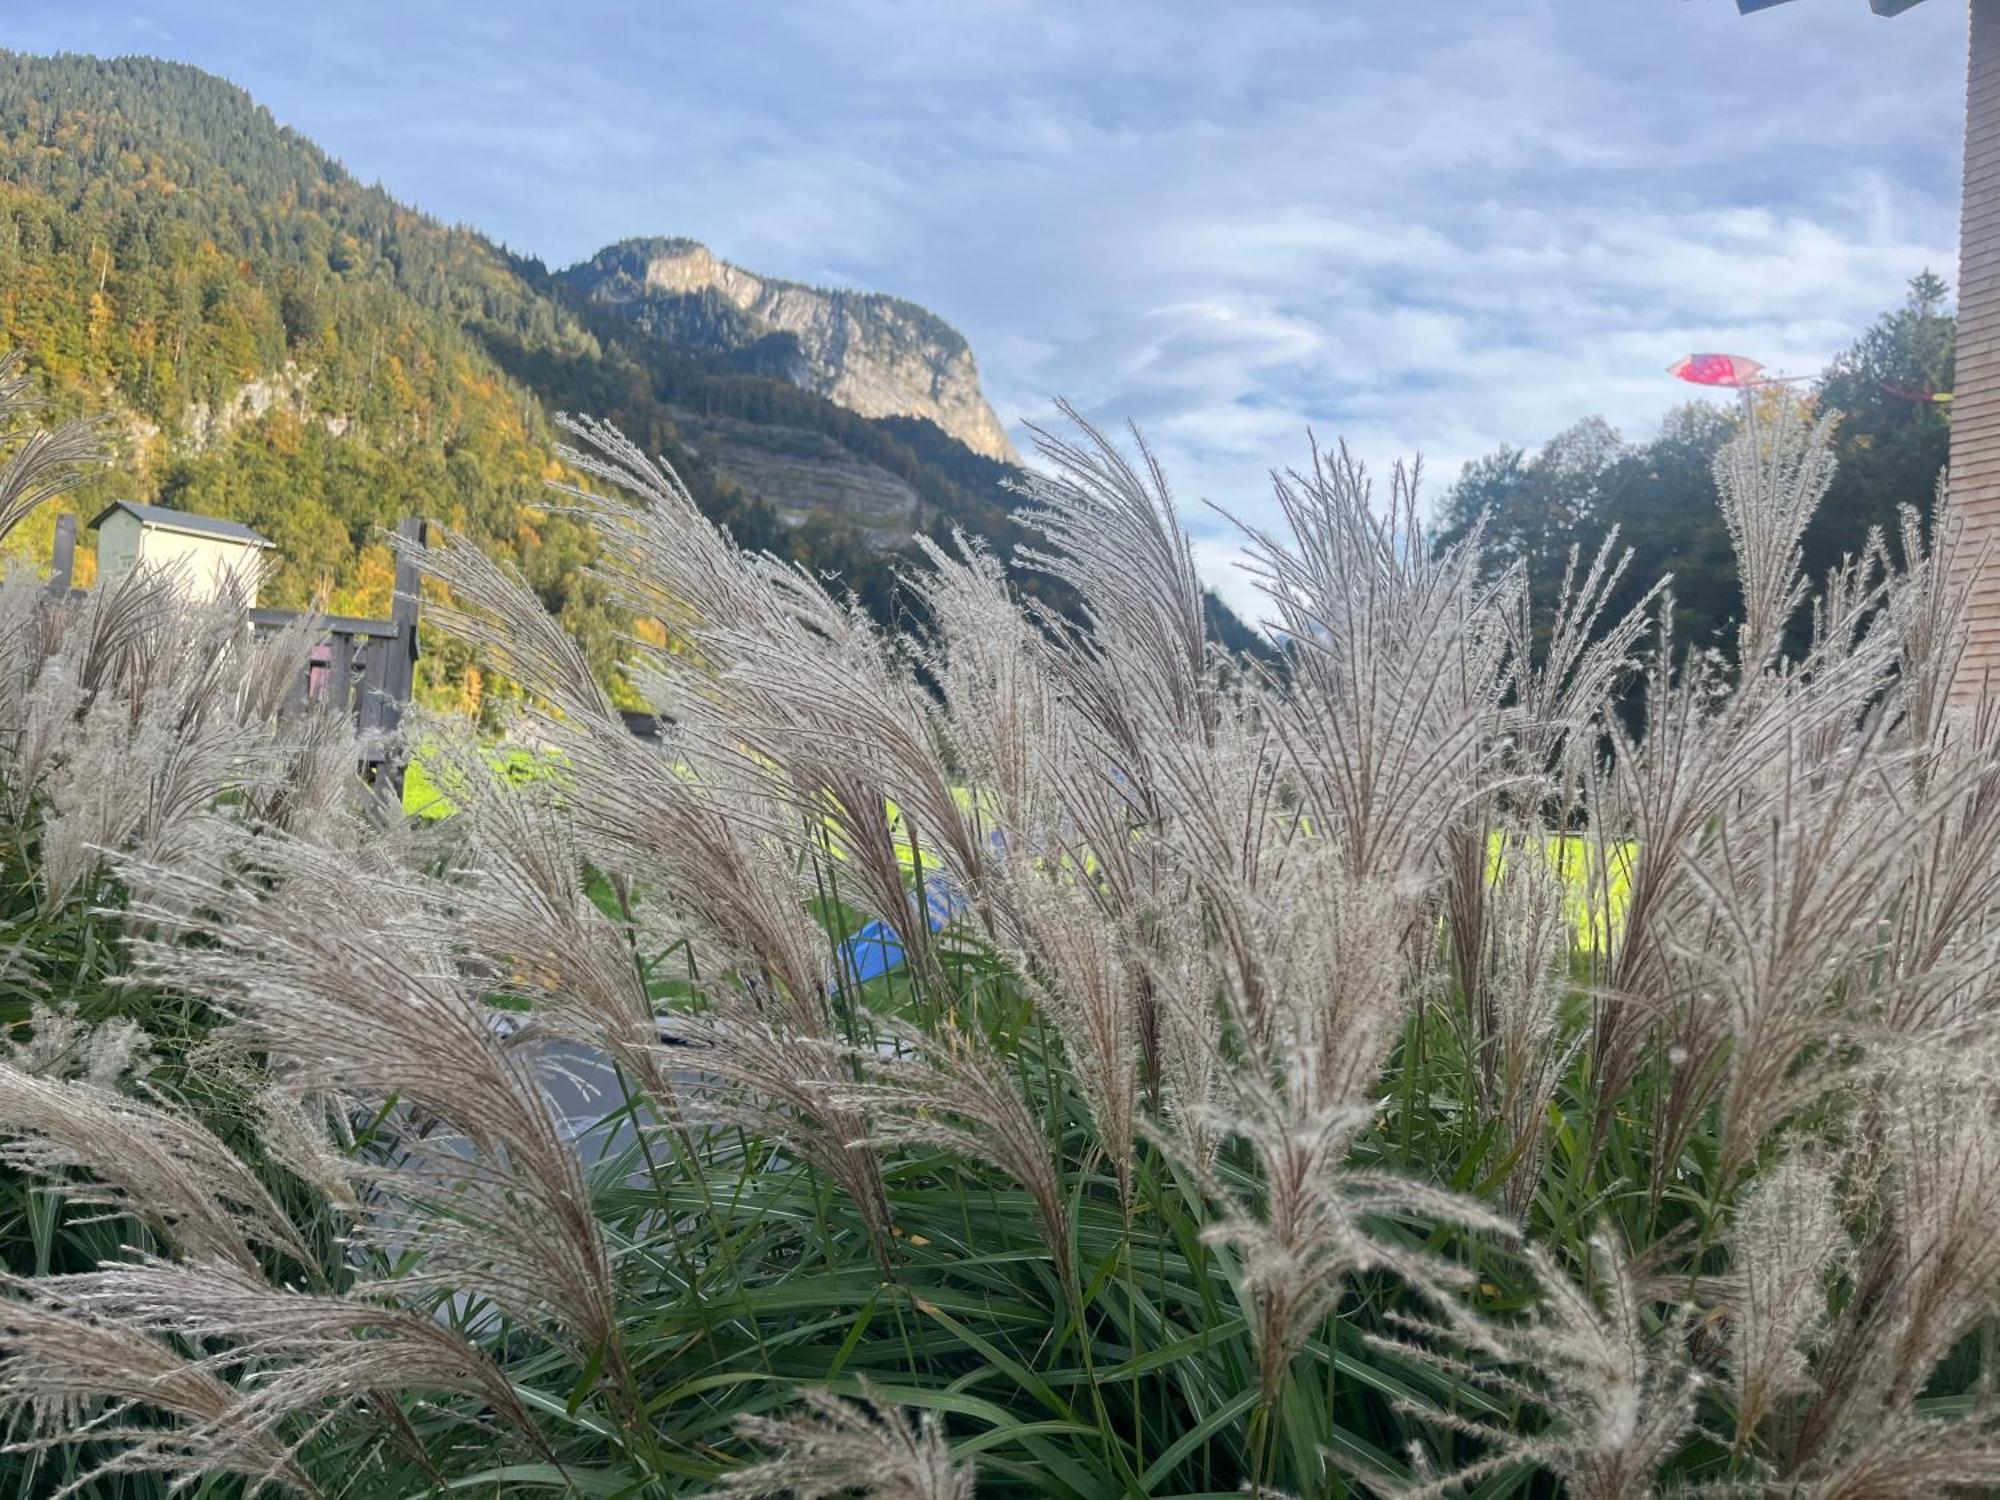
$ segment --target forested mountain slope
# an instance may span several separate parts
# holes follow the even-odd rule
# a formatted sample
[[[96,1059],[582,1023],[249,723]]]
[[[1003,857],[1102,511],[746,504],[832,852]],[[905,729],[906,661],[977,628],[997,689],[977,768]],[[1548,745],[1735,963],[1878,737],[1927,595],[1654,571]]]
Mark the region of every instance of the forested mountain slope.
[[[704,507],[743,540],[836,574],[883,618],[894,617],[895,547],[911,532],[967,527],[1005,550],[1016,539],[1005,481],[1014,471],[913,418],[870,419],[745,356],[740,342],[651,326],[470,229],[445,226],[363,183],[232,85],[188,66],[147,59],[0,55],[0,347],[24,346],[56,413],[107,412],[117,460],[71,503],[86,515],[110,497],[140,498],[246,521],[274,539],[283,563],[265,598],[292,607],[321,595],[339,612],[386,613],[392,571],[378,532],[406,514],[441,518],[520,567],[608,673],[628,622],[619,621],[582,574],[590,548],[581,528],[546,507],[554,411],[602,415],[678,466]],[[476,705],[486,687],[474,662],[440,645],[424,666],[432,698]],[[53,517],[43,517],[22,545],[45,549]]]

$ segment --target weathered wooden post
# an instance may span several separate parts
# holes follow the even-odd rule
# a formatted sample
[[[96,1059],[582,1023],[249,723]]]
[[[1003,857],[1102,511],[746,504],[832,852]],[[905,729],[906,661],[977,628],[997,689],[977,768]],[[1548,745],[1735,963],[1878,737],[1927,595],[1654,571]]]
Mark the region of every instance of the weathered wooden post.
[[[72,513],[64,513],[57,516],[48,587],[49,594],[59,598],[68,593],[72,587],[77,529],[77,516]]]
[[[343,719],[351,718],[352,712],[352,679],[357,640],[353,634],[343,631],[337,631],[331,635],[331,650],[327,672],[326,697],[330,712]]]
[[[379,644],[387,656],[382,678],[385,698],[383,728],[398,731],[413,692],[415,666],[420,650],[418,635],[422,580],[421,569],[407,548],[424,544],[426,527],[421,519],[410,518],[399,523],[396,536],[405,546],[398,548],[391,619],[395,634]],[[408,758],[407,746],[396,745],[381,770],[396,809],[401,809]]]

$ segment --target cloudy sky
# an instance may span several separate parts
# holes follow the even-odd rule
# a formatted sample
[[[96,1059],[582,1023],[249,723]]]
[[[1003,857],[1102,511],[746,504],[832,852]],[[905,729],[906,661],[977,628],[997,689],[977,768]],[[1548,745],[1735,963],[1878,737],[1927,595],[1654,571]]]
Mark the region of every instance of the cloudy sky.
[[[1100,419],[1137,421],[1166,459],[1184,497],[1258,510],[1270,467],[1298,460],[1308,432],[1343,437],[1378,465],[1421,451],[1438,488],[1468,459],[1504,442],[1529,446],[1593,412],[1642,437],[1681,394],[1662,369],[1685,351],[1721,348],[1794,372],[1817,369],[1925,268],[1954,269],[1965,36],[1963,0],[1931,0],[1894,21],[1871,17],[1864,0],[1803,0],[1746,19],[1730,0],[1372,0],[1293,5],[1112,0],[541,3],[351,0],[295,7],[262,0],[68,1],[0,17],[0,45],[31,51],[143,52],[186,60],[231,78],[362,176],[444,219],[466,222],[559,266],[630,234],[686,234],[765,274],[896,292],[928,305],[967,332],[1002,420],[1040,419],[1060,394]],[[1213,525],[1206,557],[1224,583],[1222,529]]]

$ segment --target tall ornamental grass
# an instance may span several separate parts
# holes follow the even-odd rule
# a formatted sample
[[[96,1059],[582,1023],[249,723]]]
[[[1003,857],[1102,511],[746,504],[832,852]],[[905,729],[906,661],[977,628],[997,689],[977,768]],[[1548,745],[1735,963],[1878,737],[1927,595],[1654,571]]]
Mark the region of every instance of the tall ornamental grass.
[[[1277,480],[1273,527],[1244,533],[1282,659],[1249,665],[1210,646],[1189,544],[1161,473],[1088,429],[1048,439],[1028,497],[1045,568],[1082,603],[1080,624],[1011,597],[999,561],[964,543],[910,579],[923,633],[890,638],[812,577],[730,545],[667,472],[607,427],[579,421],[562,501],[598,530],[604,584],[671,644],[631,643],[634,677],[661,717],[660,741],[636,738],[531,590],[457,537],[421,554],[454,602],[429,618],[475,642],[537,705],[515,729],[550,772],[511,780],[437,722],[421,730],[457,814],[415,834],[325,787],[285,720],[249,711],[256,662],[199,693],[138,668],[87,686],[75,666],[114,599],[51,610],[17,577],[0,597],[0,789],[42,818],[37,888],[54,904],[106,869],[93,909],[123,937],[129,991],[209,1018],[177,1071],[147,1067],[148,1040],[45,1009],[0,1068],[0,1129],[54,1217],[111,1238],[93,1265],[10,1275],[0,1325],[0,1389],[24,1493],[140,1493],[155,1481],[210,1493],[973,1497],[1736,1494],[1853,1500],[2000,1489],[1992,1336],[2000,1299],[2000,717],[1950,706],[1966,600],[1948,520],[1863,539],[1833,578],[1802,580],[1798,540],[1831,474],[1827,426],[1790,409],[1758,414],[1718,467],[1745,600],[1729,651],[1677,638],[1668,586],[1617,618],[1618,548],[1579,551],[1549,613],[1471,538],[1433,549],[1408,474],[1380,496],[1343,451]],[[176,766],[212,741],[236,774],[190,778],[163,823],[111,812],[127,782],[93,765]],[[214,1078],[248,1104],[220,1125],[200,1105]]]

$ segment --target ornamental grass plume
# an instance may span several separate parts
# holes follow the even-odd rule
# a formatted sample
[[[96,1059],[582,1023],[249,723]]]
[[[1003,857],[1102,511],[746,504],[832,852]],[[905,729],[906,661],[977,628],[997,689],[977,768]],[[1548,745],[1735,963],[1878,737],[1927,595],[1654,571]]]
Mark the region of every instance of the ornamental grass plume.
[[[40,1076],[0,1063],[0,1162],[46,1181],[65,1183],[75,1169],[90,1174],[87,1183],[67,1187],[70,1202],[112,1215],[131,1214],[191,1254],[245,1267],[257,1264],[253,1247],[262,1245],[311,1266],[314,1255],[271,1192],[229,1147],[189,1114],[163,1101],[147,1101],[89,1081]]]
[[[36,406],[23,350],[15,348],[0,356],[0,452],[6,455],[0,463],[0,539],[16,528],[28,515],[73,487],[82,475],[102,462],[106,454],[98,425],[86,419],[71,419],[49,429],[25,420]]]
[[[454,887],[455,913],[464,942],[500,966],[499,985],[526,1004],[525,1019],[551,1033],[606,1050],[617,1066],[643,1082],[647,1096],[674,1114],[677,1088],[661,1062],[659,1033],[644,955],[626,902],[621,921],[593,902],[574,814],[553,778],[518,786],[492,777],[482,748],[462,745],[445,752],[443,736],[434,733],[432,765],[448,768],[449,783],[458,791],[459,825],[481,850],[464,880]]]
[[[280,711],[287,651],[225,647],[230,607],[199,617],[130,584],[53,606],[29,579],[0,586],[0,811],[37,836],[24,878],[40,922],[112,922],[127,993],[203,1033],[196,1044],[90,1029],[95,1017],[47,1004],[0,1066],[0,1148],[101,1230],[87,1260],[7,1282],[0,1386],[51,1464],[66,1420],[102,1443],[89,1460],[190,1476],[197,1463],[308,1493],[404,1493],[537,1485],[586,1493],[970,1496],[1022,1495],[1341,1494],[1342,1470],[1375,1492],[1888,1496],[1991,1487],[1996,1419],[1985,1329],[2000,1301],[2000,1010],[2000,718],[1947,710],[1965,610],[1949,510],[1855,542],[1831,578],[1803,579],[1798,547],[1829,476],[1825,421],[1776,405],[1749,413],[1718,474],[1746,593],[1732,658],[1678,635],[1669,593],[1635,586],[1616,540],[1579,539],[1553,601],[1477,529],[1449,544],[1425,536],[1414,468],[1378,495],[1344,449],[1276,479],[1275,524],[1246,534],[1274,644],[1253,662],[1211,644],[1191,545],[1159,464],[1087,427],[1044,438],[1022,515],[1039,540],[1009,560],[939,541],[910,564],[916,635],[896,638],[797,567],[738,550],[671,473],[607,426],[575,420],[560,501],[597,528],[596,586],[642,619],[614,694],[515,572],[451,536],[416,555],[447,595],[428,619],[469,638],[524,689],[511,738],[537,758],[522,786],[430,724],[457,813],[427,835],[378,828],[350,807],[341,730]],[[611,1062],[623,1097],[593,1104],[570,1075]],[[1007,565],[1028,566],[1061,609],[1022,600]],[[650,707],[657,736],[629,732],[627,689]]]
[[[1569,1278],[1536,1248],[1528,1251],[1543,1297],[1532,1318],[1512,1326],[1454,1311],[1447,1327],[1404,1319],[1414,1340],[1394,1344],[1494,1394],[1497,1411],[1525,1408],[1534,1418],[1488,1423],[1452,1412],[1442,1425],[1484,1440],[1484,1456],[1442,1474],[1403,1483],[1362,1476],[1379,1493],[1415,1498],[1468,1492],[1482,1480],[1524,1464],[1549,1472],[1578,1500],[1639,1500],[1659,1494],[1658,1467],[1694,1429],[1701,1383],[1685,1349],[1685,1317],[1676,1311],[1657,1318],[1627,1256],[1602,1235],[1591,1240],[1588,1281]]]
[[[254,1401],[224,1376],[191,1361],[168,1345],[29,1295],[0,1300],[0,1400],[27,1418],[27,1434],[6,1444],[6,1452],[31,1454],[85,1441],[111,1445],[112,1454],[54,1492],[57,1500],[120,1474],[155,1473],[190,1482],[209,1475],[243,1475],[256,1493],[279,1483],[306,1497],[321,1495]]]
[[[1061,1170],[1046,1131],[1009,1073],[1008,1063],[982,1035],[946,1025],[933,1035],[903,1034],[892,1039],[900,1054],[875,1059],[845,1097],[867,1120],[867,1140],[874,1145],[925,1145],[993,1165],[1027,1193],[1050,1260],[1075,1294],[1077,1290],[1070,1217]]]
[[[484,1351],[427,1313],[375,1303],[362,1296],[331,1296],[272,1286],[254,1271],[221,1261],[137,1261],[85,1273],[9,1280],[12,1295],[1,1312],[6,1354],[0,1357],[0,1391],[36,1393],[28,1404],[38,1435],[17,1441],[11,1451],[29,1452],[84,1438],[123,1445],[58,1493],[70,1493],[120,1473],[151,1469],[186,1485],[222,1471],[248,1476],[253,1493],[276,1483],[310,1495],[322,1492],[298,1464],[297,1450],[340,1422],[379,1416],[389,1395],[412,1392],[473,1398],[507,1421],[514,1432],[534,1433],[533,1422],[509,1382]],[[143,1410],[166,1415],[171,1424],[118,1425]],[[393,1436],[413,1443],[414,1432],[401,1422]]]
[[[14,1288],[48,1306],[135,1334],[209,1352],[202,1363],[209,1368],[256,1363],[262,1371],[255,1400],[268,1409],[320,1410],[383,1388],[414,1387],[476,1395],[525,1431],[533,1427],[505,1375],[482,1349],[432,1315],[370,1298],[377,1290],[364,1285],[343,1296],[275,1286],[261,1276],[230,1263],[151,1259],[18,1283]]]
[[[742,1432],[765,1447],[780,1449],[780,1455],[729,1473],[715,1493],[751,1500],[825,1500],[850,1493],[874,1500],[973,1500],[975,1472],[970,1465],[953,1462],[936,1420],[928,1414],[914,1421],[905,1412],[870,1398],[865,1405],[823,1392],[806,1391],[803,1411],[783,1418],[743,1418]]]
[[[1808,585],[1802,574],[1802,537],[1833,476],[1832,434],[1837,418],[1829,414],[1812,420],[1800,404],[1784,399],[1762,406],[1754,400],[1745,402],[1746,427],[1742,435],[1723,449],[1716,464],[1721,511],[1737,559],[1745,611],[1738,632],[1737,660],[1750,672],[1761,672],[1779,651],[1782,635],[1806,598]]]
[[[891,1208],[879,1167],[878,1136],[855,1093],[854,1071],[846,1048],[827,1035],[766,1016],[751,1003],[727,999],[701,1019],[681,1022],[676,1033],[693,1053],[688,1091],[694,1096],[696,1115],[709,1121],[740,1126],[803,1156],[843,1191],[859,1217],[879,1266],[890,1272]]]
[[[1510,570],[1489,578],[1477,530],[1462,542],[1434,550],[1427,544],[1418,509],[1419,470],[1397,468],[1386,509],[1377,510],[1366,469],[1343,448],[1277,480],[1275,494],[1286,535],[1245,527],[1254,574],[1288,643],[1290,684],[1273,718],[1279,759],[1305,819],[1329,835],[1337,830],[1355,874],[1399,880],[1427,863],[1427,841],[1504,774],[1495,752],[1508,686],[1507,602],[1518,581]]]
[[[1219,1142],[1238,1144],[1253,1167],[1249,1192],[1203,1166],[1203,1141],[1183,1139],[1176,1147],[1218,1210],[1202,1231],[1209,1243],[1227,1246],[1240,1259],[1264,1407],[1273,1409],[1290,1366],[1362,1273],[1385,1269],[1424,1296],[1453,1296],[1469,1283],[1462,1267],[1374,1229],[1383,1217],[1415,1216],[1506,1239],[1513,1226],[1480,1203],[1409,1177],[1357,1167],[1352,1160],[1358,1138],[1377,1120],[1376,1077],[1407,1015],[1397,959],[1408,917],[1384,882],[1353,875],[1349,856],[1329,839],[1317,849],[1296,851],[1287,869],[1292,900],[1274,899],[1270,909],[1285,925],[1265,924],[1254,947],[1269,955],[1250,984],[1239,974],[1226,978],[1225,1030],[1232,1062],[1219,1070],[1206,1127]]]
[[[1550,1105],[1583,1039],[1565,1018],[1573,918],[1567,887],[1547,851],[1548,837],[1536,830],[1506,837],[1493,857],[1499,867],[1487,881],[1492,891],[1479,902],[1482,935],[1475,984],[1466,987],[1463,1011],[1473,1032],[1466,1042],[1468,1054],[1477,1057],[1482,1106],[1501,1129],[1502,1159],[1507,1165],[1505,1200],[1510,1214],[1522,1220],[1544,1172]]]
[[[1732,1246],[1732,1271],[1722,1286],[1721,1304],[1729,1315],[1730,1375],[1734,1385],[1736,1440],[1741,1446],[1782,1399],[1813,1391],[1809,1360],[1822,1341],[1830,1315],[1828,1290],[1834,1276],[1843,1270],[1852,1253],[1838,1174],[1831,1165],[1799,1151],[1780,1160],[1744,1194]]]
[[[1006,886],[1005,905],[1023,930],[1016,962],[1031,990],[1059,1033],[1099,1138],[1116,1172],[1121,1202],[1130,1203],[1141,1080],[1139,1025],[1145,971],[1135,957],[1140,938],[1122,931],[1117,916],[1104,911],[1084,879],[1060,863],[1020,860],[1021,874]]]
[[[566,488],[603,537],[599,571],[614,599],[667,626],[669,647],[634,642],[630,672],[634,684],[688,750],[729,757],[839,849],[848,893],[894,930],[904,951],[920,962],[930,951],[931,933],[921,905],[911,906],[887,812],[893,806],[905,842],[962,888],[977,886],[986,846],[959,801],[951,772],[937,753],[936,711],[901,645],[885,637],[855,602],[836,597],[797,569],[741,552],[697,511],[679,482],[602,425],[565,418],[566,429],[585,446],[561,450],[567,463],[633,496],[628,502]]]
[[[134,870],[135,914],[173,932],[187,928],[186,912],[200,912],[199,942],[149,936],[134,944],[140,976],[163,987],[197,989],[228,1018],[230,1032],[271,1060],[276,1083],[298,1091],[335,1093],[405,1118],[393,1164],[370,1175],[372,1189],[398,1205],[361,1228],[387,1246],[422,1246],[407,1285],[484,1296],[512,1316],[600,1359],[614,1381],[624,1374],[607,1252],[575,1152],[531,1060],[503,1045],[485,999],[492,971],[455,953],[447,894],[425,876],[374,868],[334,851],[268,833],[256,840],[254,879],[224,852],[170,868],[141,865]]]

